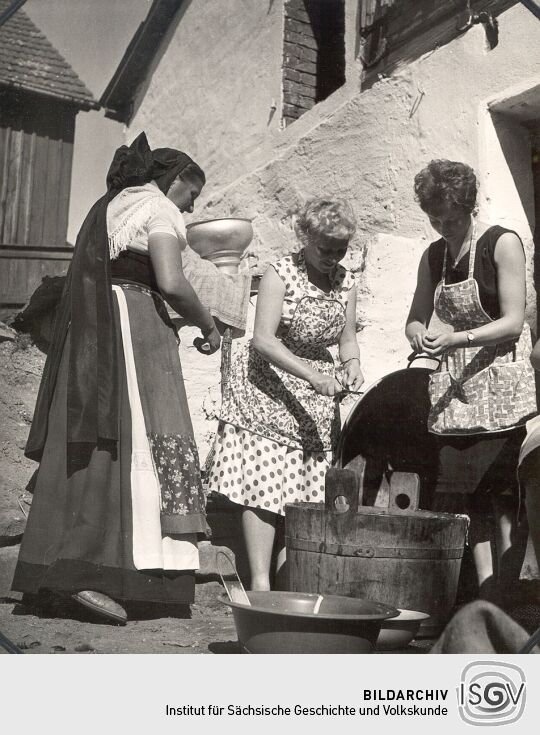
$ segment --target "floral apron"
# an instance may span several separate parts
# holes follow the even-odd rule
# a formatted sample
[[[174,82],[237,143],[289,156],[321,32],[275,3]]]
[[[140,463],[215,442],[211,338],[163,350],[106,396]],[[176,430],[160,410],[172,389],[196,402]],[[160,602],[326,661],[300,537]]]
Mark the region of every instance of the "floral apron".
[[[529,361],[532,345],[529,325],[526,323],[518,340],[511,340],[492,346],[470,346],[453,349],[444,354],[439,369],[430,376],[429,390],[431,406],[428,422],[429,431],[436,434],[477,434],[507,430],[522,424],[537,412],[536,403],[534,373]],[[469,271],[467,280],[453,284],[445,284],[448,250],[445,249],[442,276],[434,294],[434,309],[440,320],[452,326],[455,331],[468,331],[493,321],[481,305],[477,281],[473,278],[476,249],[476,239],[473,231],[469,260]]]
[[[237,346],[232,363],[221,411],[221,420],[269,439],[282,445],[313,452],[330,451],[334,449],[339,434],[340,424],[338,404],[333,397],[322,396],[315,392],[309,383],[271,364],[256,351],[249,342]],[[296,303],[289,326],[280,328],[278,334],[287,348],[319,372],[331,376],[336,375],[333,359],[327,347],[338,342],[346,322],[346,298],[337,288],[326,295],[310,286],[301,253],[297,271],[287,285]]]

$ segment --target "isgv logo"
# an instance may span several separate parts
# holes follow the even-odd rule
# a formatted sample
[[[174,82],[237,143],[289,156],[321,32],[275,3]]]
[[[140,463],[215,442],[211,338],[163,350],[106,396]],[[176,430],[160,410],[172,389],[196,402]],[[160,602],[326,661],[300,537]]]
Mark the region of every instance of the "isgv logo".
[[[463,721],[472,725],[480,725],[493,726],[509,724],[517,721],[523,713],[526,701],[526,682],[524,672],[517,665],[493,661],[479,661],[467,665],[463,671],[457,692],[459,713]]]

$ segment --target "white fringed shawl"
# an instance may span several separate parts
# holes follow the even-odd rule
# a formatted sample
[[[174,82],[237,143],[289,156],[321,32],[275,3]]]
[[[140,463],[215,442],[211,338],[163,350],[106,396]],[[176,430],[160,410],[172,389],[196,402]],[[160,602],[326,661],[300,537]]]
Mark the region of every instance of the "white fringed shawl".
[[[185,243],[185,228],[182,217],[174,204],[165,196],[154,182],[150,182],[141,186],[127,188],[120,192],[109,204],[107,210],[107,225],[110,257],[113,261],[136,240],[145,240],[146,226],[151,217],[166,209],[178,223],[176,228],[180,237],[181,244]]]
[[[251,277],[248,272],[235,275],[223,274],[210,260],[204,260],[187,245],[185,224],[182,216],[177,208],[160,190],[153,181],[142,186],[126,188],[111,201],[107,209],[107,225],[110,255],[112,260],[116,259],[121,253],[129,248],[135,250],[147,250],[147,226],[150,219],[155,215],[165,212],[171,216],[166,218],[174,228],[183,251],[182,258],[184,274],[202,302],[210,311],[212,315],[240,332],[245,331],[250,292]]]

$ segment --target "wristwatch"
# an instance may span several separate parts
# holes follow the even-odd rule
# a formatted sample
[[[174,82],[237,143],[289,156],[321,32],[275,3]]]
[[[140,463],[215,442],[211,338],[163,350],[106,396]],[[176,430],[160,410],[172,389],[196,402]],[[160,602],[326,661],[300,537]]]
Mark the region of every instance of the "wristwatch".
[[[470,347],[474,342],[475,340],[475,335],[472,331],[468,331],[466,332],[467,342]]]

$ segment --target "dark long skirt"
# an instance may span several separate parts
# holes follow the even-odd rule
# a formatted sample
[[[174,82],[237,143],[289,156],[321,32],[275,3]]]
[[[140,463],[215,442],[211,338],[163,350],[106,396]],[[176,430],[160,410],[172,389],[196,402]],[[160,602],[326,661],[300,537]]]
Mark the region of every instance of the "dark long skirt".
[[[508,431],[484,435],[462,436],[437,436],[438,467],[437,491],[442,493],[475,494],[481,495],[505,493],[511,490],[513,495],[517,490],[517,470],[519,453],[525,434],[525,427],[519,427]]]
[[[135,568],[133,553],[133,525],[131,475],[132,452],[131,415],[118,306],[115,298],[119,376],[119,447],[71,445],[68,457],[66,437],[66,410],[69,357],[69,333],[64,348],[50,413],[47,439],[38,472],[33,501],[13,581],[13,590],[34,593],[44,589],[68,593],[89,589],[104,593],[115,599],[162,602],[191,603],[194,597],[194,572]],[[134,344],[142,328],[153,333],[147,347],[152,365],[138,379],[145,382],[146,395],[160,400],[161,405],[170,407],[169,414],[182,413],[182,431],[193,440],[174,332],[166,317],[148,294],[130,292],[128,299]],[[182,516],[169,515],[169,524],[178,524],[174,531],[181,532],[184,521],[186,533],[196,532],[204,522],[204,510],[192,508]],[[200,497],[191,491],[200,487],[200,478],[191,465],[189,487],[181,490],[196,496],[190,498],[191,506],[200,505]],[[160,470],[167,469],[161,446]],[[161,432],[170,430],[171,420]],[[137,320],[137,309],[144,309]]]

